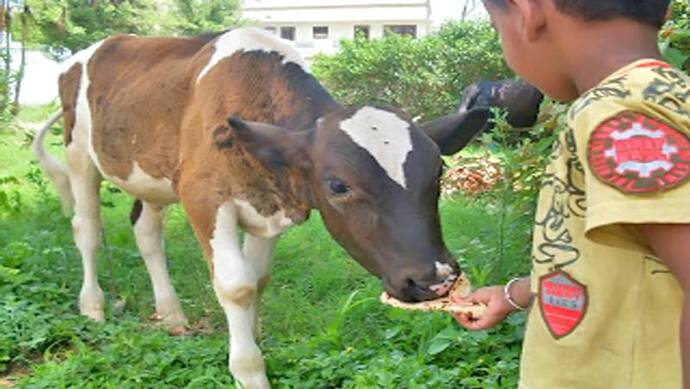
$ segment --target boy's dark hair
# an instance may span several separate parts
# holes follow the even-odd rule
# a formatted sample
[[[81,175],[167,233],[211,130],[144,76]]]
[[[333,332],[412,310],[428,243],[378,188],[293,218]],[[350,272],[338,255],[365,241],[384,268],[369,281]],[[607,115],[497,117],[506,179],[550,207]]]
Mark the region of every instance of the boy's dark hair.
[[[627,18],[641,23],[659,28],[664,24],[670,0],[552,0],[560,11],[575,16],[591,21],[600,21],[609,20],[617,18]],[[508,0],[487,0],[500,6],[506,6]]]

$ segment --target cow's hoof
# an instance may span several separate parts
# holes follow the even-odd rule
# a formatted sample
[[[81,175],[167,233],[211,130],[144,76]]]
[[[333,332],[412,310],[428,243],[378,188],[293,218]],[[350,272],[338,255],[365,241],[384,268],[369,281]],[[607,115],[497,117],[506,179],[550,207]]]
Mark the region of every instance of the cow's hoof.
[[[96,308],[88,309],[80,308],[80,311],[81,315],[85,316],[95,321],[100,323],[104,323],[105,321],[104,315],[104,311],[105,310]]]
[[[242,388],[247,389],[270,389],[270,385],[265,375],[257,375],[243,380],[239,380]]]
[[[98,288],[88,289],[84,287],[80,293],[79,303],[79,307],[81,315],[88,317],[97,322],[105,322],[104,313],[104,299],[102,291]]]

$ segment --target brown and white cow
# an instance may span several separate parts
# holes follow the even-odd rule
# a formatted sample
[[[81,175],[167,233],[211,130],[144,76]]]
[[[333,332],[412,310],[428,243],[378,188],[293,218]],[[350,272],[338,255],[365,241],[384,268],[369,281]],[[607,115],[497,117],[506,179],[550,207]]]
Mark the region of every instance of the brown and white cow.
[[[73,234],[82,258],[84,275],[79,301],[81,314],[104,321],[104,298],[96,276],[96,253],[100,232],[99,185],[104,177],[137,199],[132,216],[137,243],[152,281],[157,314],[169,325],[187,323],[168,275],[162,240],[164,207],[181,200],[208,262],[215,293],[227,316],[231,335],[229,366],[236,379],[248,388],[268,388],[263,359],[255,340],[258,335],[257,300],[268,281],[272,252],[278,236],[286,227],[306,221],[311,209],[320,211],[330,233],[360,264],[383,281],[385,291],[405,301],[422,301],[444,295],[460,270],[442,242],[437,203],[441,168],[440,151],[455,152],[465,144],[463,132],[477,133],[489,116],[485,109],[452,115],[418,128],[402,111],[369,106],[348,109],[339,105],[308,71],[301,57],[289,44],[257,29],[242,29],[196,38],[144,38],[118,35],[96,44],[71,58],[59,80],[62,110],[38,133],[34,149],[46,173],[54,182],[67,210],[74,206]],[[61,116],[64,122],[66,169],[45,153],[41,144],[49,126]],[[243,246],[239,236],[240,229],[245,231]]]

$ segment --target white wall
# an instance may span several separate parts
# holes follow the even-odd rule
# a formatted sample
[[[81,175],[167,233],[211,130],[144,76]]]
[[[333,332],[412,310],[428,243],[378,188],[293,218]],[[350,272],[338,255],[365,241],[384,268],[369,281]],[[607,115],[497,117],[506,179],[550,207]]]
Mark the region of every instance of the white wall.
[[[357,5],[386,4],[395,5],[418,4],[426,4],[427,0],[245,0],[242,5],[246,8],[262,7],[267,8],[280,8],[303,7],[317,7],[340,6],[344,5],[348,6]],[[443,0],[446,1],[455,1],[453,0]]]
[[[357,25],[367,25],[370,29],[370,38],[381,38],[384,34],[384,27],[388,25],[416,25],[418,37],[428,34],[427,23],[424,21],[416,21],[390,20],[392,21],[360,22],[328,22],[324,23],[318,22],[282,23],[259,23],[259,27],[274,27],[276,30],[276,34],[280,35],[280,27],[295,27],[296,31],[295,36],[295,45],[304,57],[308,59],[314,56],[318,52],[333,53],[338,50],[339,42],[342,38],[354,39],[354,27]],[[313,26],[329,26],[329,32],[328,38],[324,39],[317,39],[313,37]]]
[[[401,21],[421,21],[427,19],[428,10],[426,6],[410,6],[388,7],[379,6],[375,7],[358,7],[324,8],[284,9],[272,9],[268,10],[250,9],[244,10],[242,16],[247,19],[260,21],[265,23],[306,22],[330,22],[353,21],[361,22],[394,20]]]

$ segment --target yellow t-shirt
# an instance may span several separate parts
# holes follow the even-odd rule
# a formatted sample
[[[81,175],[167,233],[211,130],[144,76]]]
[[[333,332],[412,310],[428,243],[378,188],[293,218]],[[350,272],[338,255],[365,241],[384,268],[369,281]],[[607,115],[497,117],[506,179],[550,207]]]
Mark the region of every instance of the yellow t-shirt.
[[[529,316],[523,348],[520,388],[531,389],[576,388],[580,389],[681,388],[681,375],[679,334],[682,294],[679,283],[648,246],[633,225],[647,223],[690,223],[690,78],[660,61],[644,60],[634,63],[616,72],[576,101],[569,112],[568,125],[555,148],[540,193],[534,231],[532,285],[536,300]]]

